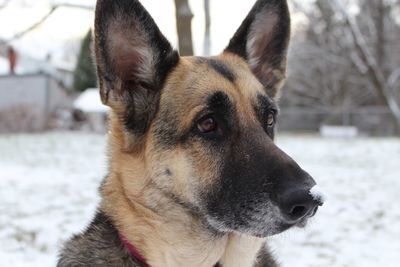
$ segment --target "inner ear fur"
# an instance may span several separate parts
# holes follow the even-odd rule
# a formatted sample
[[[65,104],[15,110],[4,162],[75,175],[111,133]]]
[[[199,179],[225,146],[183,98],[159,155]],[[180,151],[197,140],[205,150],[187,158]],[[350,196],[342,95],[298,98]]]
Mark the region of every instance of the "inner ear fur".
[[[231,40],[224,52],[230,52],[240,56],[247,61],[252,71],[265,88],[269,96],[275,97],[283,84],[286,74],[286,69],[287,53],[290,36],[290,16],[286,0],[258,0],[253,7]]]
[[[152,18],[142,5],[136,0],[98,0],[96,7],[95,30],[95,50],[101,98],[103,103],[110,106],[124,125],[125,130],[138,137],[146,132],[157,110],[161,90],[168,74],[178,64],[179,56],[161,32]]]

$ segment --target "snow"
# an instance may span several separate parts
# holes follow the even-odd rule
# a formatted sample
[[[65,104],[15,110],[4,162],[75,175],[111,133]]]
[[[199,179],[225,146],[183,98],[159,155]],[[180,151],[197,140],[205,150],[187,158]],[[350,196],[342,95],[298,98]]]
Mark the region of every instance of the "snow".
[[[3,266],[55,266],[57,252],[60,244],[74,233],[83,230],[86,224],[91,218],[99,201],[97,189],[102,178],[106,172],[104,136],[77,134],[47,134],[45,135],[0,135],[0,258]]]
[[[326,125],[322,125],[320,128],[320,132],[321,136],[326,137],[355,137],[359,135],[359,132],[357,127],[353,126],[342,126]]]
[[[102,103],[100,97],[99,89],[97,88],[90,88],[86,90],[74,101],[73,107],[77,109],[84,111],[82,112],[93,113],[104,113],[106,112],[110,109]]]
[[[323,266],[342,267],[374,267],[378,266],[395,267],[400,260],[400,207],[397,202],[400,189],[400,140],[393,138],[376,139],[370,138],[334,139],[303,135],[278,135],[278,145],[298,162],[306,171],[310,173],[329,196],[329,200],[321,207],[305,229],[294,229],[269,239],[269,243],[283,267],[319,267]],[[101,135],[74,133],[50,133],[39,135],[0,135],[0,258],[3,266],[55,266],[58,250],[62,243],[74,233],[78,233],[83,230],[91,219],[99,202],[98,189],[100,183],[107,171],[105,137]]]
[[[313,199],[314,200],[319,202],[320,203],[325,203],[326,199],[326,196],[322,189],[321,189],[319,185],[315,185],[315,186],[311,188],[309,192]]]
[[[400,207],[398,203],[398,195],[400,191],[400,139],[391,138],[386,139],[372,138],[322,138],[311,136],[278,136],[278,145],[291,156],[306,170],[314,177],[317,183],[329,197],[328,201],[321,207],[305,229],[293,229],[270,240],[273,248],[284,267],[319,267],[323,266],[346,267],[371,267],[375,266],[396,267],[400,259]]]

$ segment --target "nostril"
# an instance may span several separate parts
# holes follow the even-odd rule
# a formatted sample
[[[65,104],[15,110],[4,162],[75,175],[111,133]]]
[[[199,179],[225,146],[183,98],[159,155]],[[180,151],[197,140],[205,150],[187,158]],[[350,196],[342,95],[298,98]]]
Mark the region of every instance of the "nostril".
[[[299,218],[304,216],[307,212],[307,208],[304,206],[294,206],[289,213],[290,216],[294,218]]]
[[[292,190],[288,191],[281,195],[279,202],[279,207],[282,213],[284,219],[289,223],[291,223],[302,220],[305,216],[310,217],[316,214],[317,208],[320,204],[318,201],[314,200],[312,196],[309,193],[309,189],[298,189],[296,190]]]

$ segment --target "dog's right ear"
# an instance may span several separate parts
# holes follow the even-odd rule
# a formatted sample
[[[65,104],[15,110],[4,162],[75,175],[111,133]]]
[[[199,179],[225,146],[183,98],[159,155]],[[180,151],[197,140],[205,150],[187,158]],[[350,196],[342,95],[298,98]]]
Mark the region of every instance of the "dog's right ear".
[[[268,95],[272,97],[276,96],[284,81],[286,72],[286,62],[290,32],[290,16],[288,8],[287,0],[258,0],[253,7],[231,40],[225,51],[236,54],[246,60],[254,74],[264,86]]]
[[[98,0],[96,7],[95,30],[95,50],[100,88],[102,102],[112,108],[123,122],[126,129],[135,135],[145,134],[156,112],[161,89],[168,73],[176,66],[179,60],[179,54],[173,50],[170,44],[162,34],[152,18],[138,0]]]

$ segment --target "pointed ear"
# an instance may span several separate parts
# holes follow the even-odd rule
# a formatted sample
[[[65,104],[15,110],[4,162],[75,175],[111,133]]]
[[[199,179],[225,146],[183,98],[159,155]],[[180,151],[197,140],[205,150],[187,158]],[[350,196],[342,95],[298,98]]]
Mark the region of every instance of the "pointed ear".
[[[169,72],[175,67],[179,60],[179,54],[173,50],[170,44],[162,34],[152,18],[138,0],[98,0],[96,8],[95,29],[95,50],[101,97],[104,104],[110,106],[124,123],[125,128],[135,134],[142,134],[146,132],[151,121],[155,115],[162,86]]]
[[[248,63],[253,72],[266,89],[268,94],[274,98],[282,85],[286,74],[286,61],[288,46],[290,35],[290,17],[286,0],[258,0],[230,42],[224,52],[230,52],[238,55],[245,59]]]

